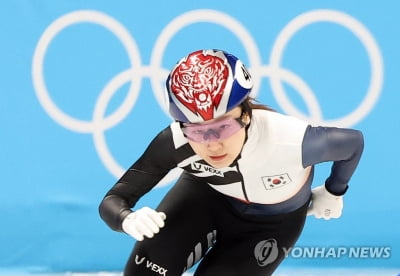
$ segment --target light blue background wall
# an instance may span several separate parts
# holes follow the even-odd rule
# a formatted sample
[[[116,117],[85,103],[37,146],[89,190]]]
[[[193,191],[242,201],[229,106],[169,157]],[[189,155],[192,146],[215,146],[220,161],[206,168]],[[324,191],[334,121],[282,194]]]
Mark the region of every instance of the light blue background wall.
[[[154,135],[171,121],[162,108],[162,81],[168,69],[184,54],[200,48],[220,48],[236,54],[248,65],[256,81],[255,93],[260,100],[283,112],[308,118],[316,123],[336,125],[361,129],[365,136],[365,152],[345,199],[345,209],[341,220],[326,221],[309,218],[299,246],[336,247],[390,247],[390,258],[289,258],[283,266],[306,267],[398,267],[400,262],[400,243],[399,166],[400,114],[399,15],[400,3],[396,1],[207,1],[74,1],[15,0],[2,2],[0,10],[0,118],[1,122],[0,149],[1,186],[0,199],[0,269],[8,270],[49,271],[78,271],[121,270],[133,244],[129,237],[112,231],[99,219],[97,208],[100,200],[116,179],[141,153]],[[162,186],[144,197],[139,205],[155,206],[170,186],[173,174]],[[317,168],[316,185],[322,183],[328,172],[328,164]]]

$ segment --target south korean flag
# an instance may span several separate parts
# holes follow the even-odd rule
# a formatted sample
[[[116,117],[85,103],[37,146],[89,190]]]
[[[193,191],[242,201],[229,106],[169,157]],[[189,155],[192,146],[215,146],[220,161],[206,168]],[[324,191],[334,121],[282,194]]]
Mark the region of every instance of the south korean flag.
[[[264,184],[266,190],[270,190],[280,188],[292,182],[288,174],[286,173],[283,174],[270,176],[266,176],[262,177],[262,180]]]

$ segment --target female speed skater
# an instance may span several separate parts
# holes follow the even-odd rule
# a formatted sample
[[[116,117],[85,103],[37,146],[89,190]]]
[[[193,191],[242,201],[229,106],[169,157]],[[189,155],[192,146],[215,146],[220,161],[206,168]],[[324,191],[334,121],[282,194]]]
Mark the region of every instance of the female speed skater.
[[[271,275],[285,258],[285,248],[292,248],[301,234],[307,214],[324,219],[339,218],[342,213],[344,195],[362,154],[364,145],[362,132],[354,129],[316,126],[297,118],[279,113],[257,102],[249,96],[253,85],[251,76],[243,63],[233,55],[221,50],[199,50],[189,54],[178,62],[168,75],[166,86],[170,114],[175,120],[154,138],[143,153],[108,192],[100,203],[99,210],[102,219],[114,230],[126,233],[137,240],[123,272],[125,276],[152,276],[157,275],[178,276],[197,263],[194,276],[262,276]],[[181,176],[164,197],[156,209],[145,207],[135,210],[135,205],[141,197],[152,189],[168,172],[177,167],[182,169]],[[329,162],[333,165],[325,183],[312,189],[314,166],[323,162]]]

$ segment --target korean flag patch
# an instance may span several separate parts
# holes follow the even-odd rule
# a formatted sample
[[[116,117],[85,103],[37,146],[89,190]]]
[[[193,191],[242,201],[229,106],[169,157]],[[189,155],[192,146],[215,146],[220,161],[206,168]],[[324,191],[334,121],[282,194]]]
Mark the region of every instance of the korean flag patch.
[[[269,190],[279,188],[288,184],[291,183],[291,180],[288,174],[286,173],[283,174],[270,176],[266,176],[262,177],[262,180],[264,184],[266,190]]]

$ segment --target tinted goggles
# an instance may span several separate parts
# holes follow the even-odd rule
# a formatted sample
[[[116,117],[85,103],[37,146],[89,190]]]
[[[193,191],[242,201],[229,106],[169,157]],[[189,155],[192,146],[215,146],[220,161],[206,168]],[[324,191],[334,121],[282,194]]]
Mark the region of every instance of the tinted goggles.
[[[246,125],[240,118],[232,118],[228,117],[228,118],[223,119],[210,123],[193,124],[187,123],[182,123],[182,130],[186,137],[190,140],[199,143],[204,143],[208,142],[221,140],[226,139],[236,133]]]

